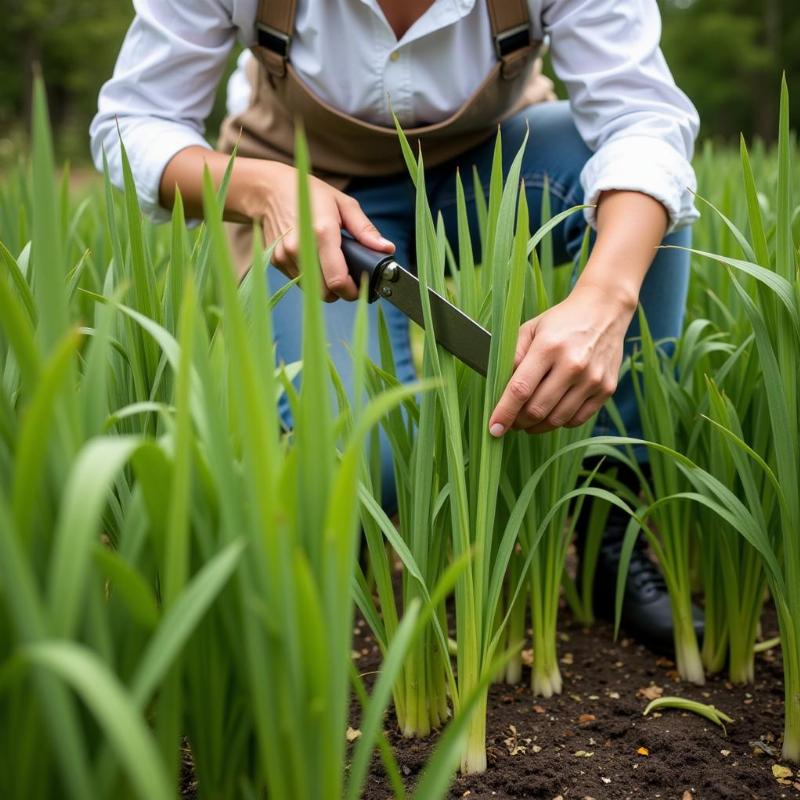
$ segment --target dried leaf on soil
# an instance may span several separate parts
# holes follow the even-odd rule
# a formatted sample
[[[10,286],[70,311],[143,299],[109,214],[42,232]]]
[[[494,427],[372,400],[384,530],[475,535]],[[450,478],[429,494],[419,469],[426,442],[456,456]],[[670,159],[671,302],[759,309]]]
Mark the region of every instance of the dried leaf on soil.
[[[648,700],[654,700],[660,698],[663,694],[663,688],[652,683],[650,686],[641,688],[637,691],[637,695]]]
[[[348,727],[346,733],[347,741],[351,743],[357,740],[361,735],[361,731],[357,729],[351,728],[353,727]]]
[[[774,764],[772,767],[772,772],[773,776],[777,779],[784,779],[792,777],[793,773],[791,769],[782,765],[778,764]]]
[[[509,755],[514,756],[521,754],[525,754],[527,751],[527,747],[531,742],[531,738],[519,739],[516,726],[512,724],[509,727],[510,736],[504,739],[504,743],[508,749]]]

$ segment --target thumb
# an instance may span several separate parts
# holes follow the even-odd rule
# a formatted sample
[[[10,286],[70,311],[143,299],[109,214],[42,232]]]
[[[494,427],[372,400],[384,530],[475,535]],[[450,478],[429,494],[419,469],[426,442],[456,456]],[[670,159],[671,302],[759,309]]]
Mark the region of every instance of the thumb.
[[[374,250],[387,253],[392,253],[396,250],[394,244],[383,237],[375,226],[364,213],[359,204],[354,198],[342,194],[336,201],[344,228],[361,244]]]

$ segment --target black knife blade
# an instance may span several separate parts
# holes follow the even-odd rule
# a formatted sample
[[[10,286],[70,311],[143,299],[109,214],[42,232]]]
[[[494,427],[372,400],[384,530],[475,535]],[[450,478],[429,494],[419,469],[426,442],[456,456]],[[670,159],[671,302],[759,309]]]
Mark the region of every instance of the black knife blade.
[[[365,277],[369,282],[369,301],[374,302],[379,296],[391,303],[421,327],[425,327],[419,281],[412,273],[394,261],[394,257],[365,247],[346,235],[342,236],[342,248],[349,272],[358,286]],[[442,347],[483,376],[487,375],[492,334],[431,288],[428,293],[435,339]]]

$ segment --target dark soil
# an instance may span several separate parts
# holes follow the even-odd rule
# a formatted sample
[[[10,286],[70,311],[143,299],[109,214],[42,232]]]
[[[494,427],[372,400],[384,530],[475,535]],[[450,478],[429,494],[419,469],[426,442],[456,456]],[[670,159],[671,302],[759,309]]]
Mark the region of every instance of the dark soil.
[[[618,800],[640,798],[747,800],[754,798],[800,798],[800,777],[785,779],[783,784],[773,775],[772,766],[779,763],[783,710],[783,686],[779,649],[757,655],[755,685],[735,688],[722,676],[710,678],[703,688],[680,682],[673,663],[626,638],[614,644],[610,625],[599,623],[589,630],[577,624],[564,611],[561,622],[560,660],[564,682],[564,694],[547,700],[531,696],[527,667],[520,686],[495,685],[490,690],[487,732],[489,769],[483,775],[457,778],[449,796],[474,800],[525,798],[549,800]],[[701,717],[672,709],[642,717],[649,696],[656,696],[661,691],[715,705],[735,719],[726,732]],[[407,740],[398,735],[391,711],[387,723],[390,741],[410,789],[436,741]],[[365,625],[359,622],[355,644],[362,673],[377,669],[380,658]],[[375,757],[364,795],[365,800],[388,800],[392,795],[380,761]],[[767,619],[764,634],[774,635],[774,625]]]

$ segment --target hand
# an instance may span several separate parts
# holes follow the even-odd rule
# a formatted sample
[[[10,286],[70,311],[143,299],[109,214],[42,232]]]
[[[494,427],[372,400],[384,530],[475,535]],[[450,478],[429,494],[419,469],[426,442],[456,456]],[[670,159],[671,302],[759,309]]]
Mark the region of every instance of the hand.
[[[299,241],[297,215],[298,176],[295,168],[277,162],[245,157],[236,157],[225,203],[224,219],[237,222],[260,221],[267,244],[277,243],[272,262],[291,279],[298,274]],[[327,301],[343,298],[352,300],[358,298],[358,290],[348,272],[341,249],[341,228],[346,229],[354,238],[367,247],[389,254],[394,252],[394,244],[383,238],[361,209],[357,201],[316,178],[309,177],[313,217],[323,280],[323,297]],[[175,200],[176,188],[180,188],[187,217],[203,217],[203,173],[207,168],[217,186],[221,182],[228,166],[229,156],[201,146],[190,146],[179,151],[168,163],[162,175],[159,189],[161,205],[170,209]]]
[[[490,419],[490,434],[500,436],[510,429],[524,430],[530,433],[543,433],[559,427],[577,427],[594,415],[616,389],[623,352],[623,340],[636,305],[612,297],[600,287],[578,284],[565,300],[521,326],[516,349],[514,372]]]
[[[323,298],[327,303],[339,299],[355,300],[358,296],[358,287],[349,275],[341,248],[341,229],[345,229],[363,245],[385,253],[394,253],[394,245],[382,237],[355,199],[314,177],[309,177],[313,219],[323,281]],[[266,243],[277,242],[272,258],[272,263],[291,279],[298,275],[299,237],[297,214],[297,173],[295,168],[272,161],[269,166],[269,190],[264,193],[260,215]]]
[[[524,108],[543,102],[552,102],[558,100],[553,81],[547,76],[543,74],[543,63],[541,58],[537,58],[530,76],[523,89],[521,100],[517,102]]]

